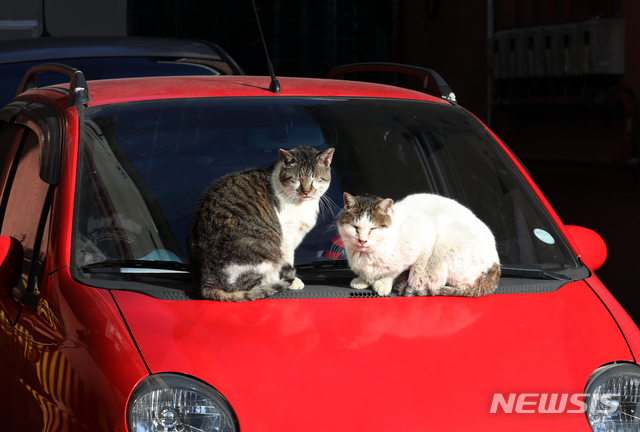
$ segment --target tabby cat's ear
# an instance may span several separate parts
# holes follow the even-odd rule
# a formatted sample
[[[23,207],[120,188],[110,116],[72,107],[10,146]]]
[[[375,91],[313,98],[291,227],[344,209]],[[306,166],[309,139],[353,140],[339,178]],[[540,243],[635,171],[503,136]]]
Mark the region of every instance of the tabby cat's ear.
[[[377,204],[377,208],[384,213],[388,215],[391,215],[392,211],[392,205],[393,203],[392,199],[384,199]]]
[[[357,203],[357,199],[353,196],[345,192],[343,193],[343,197],[345,208],[345,209],[349,209],[348,208],[356,205]]]
[[[329,148],[318,155],[317,158],[318,159],[323,163],[328,166],[331,163],[335,148]]]
[[[283,164],[288,165],[294,163],[296,160],[295,156],[292,155],[292,154],[285,150],[281,149],[278,150],[278,151],[280,159]]]

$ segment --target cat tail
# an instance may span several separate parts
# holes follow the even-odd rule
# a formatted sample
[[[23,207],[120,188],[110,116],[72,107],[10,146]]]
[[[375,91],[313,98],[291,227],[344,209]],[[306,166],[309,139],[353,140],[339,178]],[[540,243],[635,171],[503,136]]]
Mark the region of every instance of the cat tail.
[[[494,293],[497,289],[501,273],[501,268],[498,263],[494,263],[491,267],[476,280],[475,288],[474,290],[476,293],[475,297],[488,295]]]
[[[236,302],[251,301],[265,298],[287,289],[291,286],[296,276],[295,268],[291,265],[287,264],[280,269],[280,280],[269,284],[261,285],[257,285],[261,282],[261,277],[253,277],[251,282],[245,279],[237,282],[240,286],[244,282],[244,286],[254,286],[250,289],[244,290],[226,291],[222,289],[210,287],[203,287],[201,294],[203,298],[212,300]]]
[[[449,296],[478,297],[485,296],[494,293],[497,288],[501,272],[499,263],[494,263],[489,269],[478,277],[473,285],[465,289],[454,287],[446,286],[439,289],[437,295]]]

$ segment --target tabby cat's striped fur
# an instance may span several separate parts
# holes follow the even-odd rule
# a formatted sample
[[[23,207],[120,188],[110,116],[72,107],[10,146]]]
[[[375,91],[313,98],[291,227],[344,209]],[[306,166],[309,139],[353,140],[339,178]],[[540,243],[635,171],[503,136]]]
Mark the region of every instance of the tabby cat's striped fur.
[[[229,174],[217,180],[206,190],[196,206],[189,225],[187,244],[195,288],[203,298],[225,301],[242,301],[263,298],[286,289],[301,289],[304,285],[295,275],[293,256],[294,251],[306,234],[316,224],[320,199],[329,187],[331,176],[330,165],[334,149],[330,148],[321,152],[311,147],[297,147],[289,151],[279,150],[279,159],[267,168],[254,168],[242,172]]]

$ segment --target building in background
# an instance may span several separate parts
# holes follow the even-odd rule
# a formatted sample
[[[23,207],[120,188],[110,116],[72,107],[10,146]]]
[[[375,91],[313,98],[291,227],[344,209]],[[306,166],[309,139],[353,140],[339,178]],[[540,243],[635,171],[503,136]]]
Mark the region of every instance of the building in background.
[[[0,40],[36,37],[47,33],[56,36],[127,36],[127,0],[87,0],[83,1],[75,0],[26,0],[14,1],[4,0],[0,8]]]

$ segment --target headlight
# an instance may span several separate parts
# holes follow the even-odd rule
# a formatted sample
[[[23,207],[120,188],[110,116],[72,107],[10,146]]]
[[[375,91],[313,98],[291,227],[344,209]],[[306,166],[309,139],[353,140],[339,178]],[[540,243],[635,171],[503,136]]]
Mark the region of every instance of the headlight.
[[[230,406],[224,397],[214,389],[191,378],[173,374],[157,374],[147,378],[134,390],[128,404],[127,413],[128,428],[130,432],[185,432],[192,431],[215,432],[238,432],[237,420]]]
[[[640,430],[640,367],[633,364],[613,364],[601,367],[592,374],[585,388],[585,395],[586,415],[593,432],[635,432]]]

